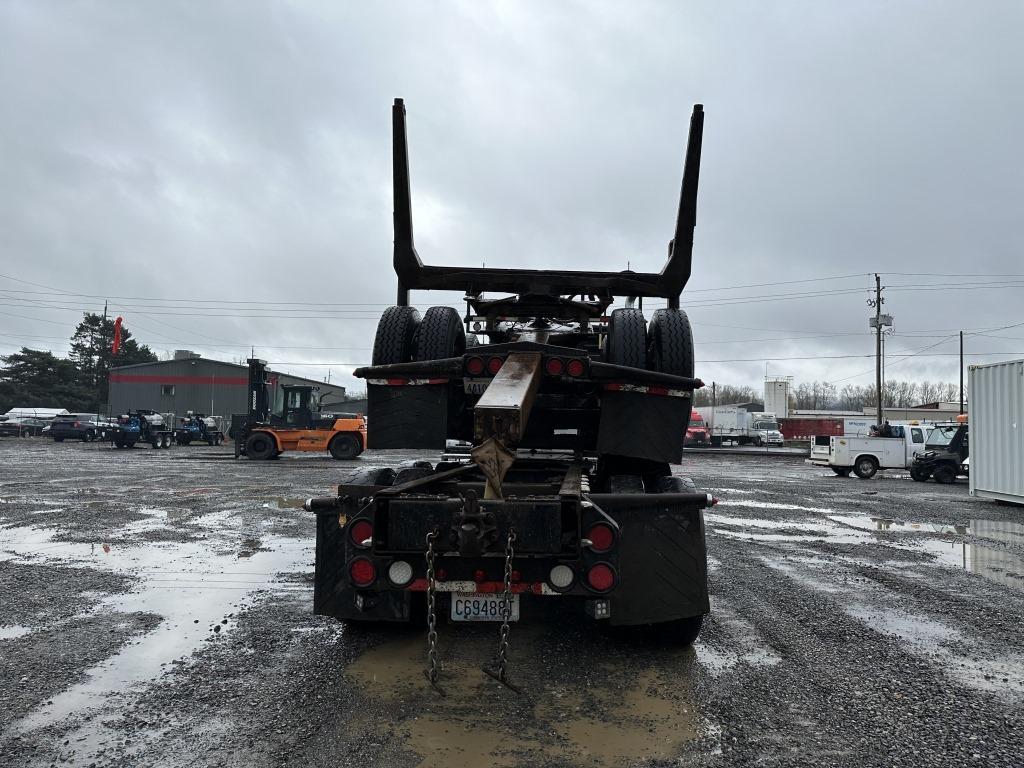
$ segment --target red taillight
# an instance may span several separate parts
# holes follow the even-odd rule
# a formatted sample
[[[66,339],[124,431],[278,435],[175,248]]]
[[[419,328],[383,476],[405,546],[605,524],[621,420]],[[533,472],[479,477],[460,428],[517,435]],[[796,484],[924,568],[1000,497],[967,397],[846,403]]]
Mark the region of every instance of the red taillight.
[[[493,357],[488,360],[487,367],[488,372],[492,375],[496,375],[501,368],[503,364],[504,360],[499,357]]]
[[[566,366],[567,373],[572,377],[579,377],[584,374],[585,368],[583,361],[576,359],[571,359]]]
[[[477,584],[482,583],[486,580],[486,575],[484,571],[479,569],[474,572],[474,580]]]
[[[604,563],[598,563],[590,568],[587,572],[587,582],[590,588],[597,592],[605,592],[609,590],[614,586],[615,580],[615,573],[611,566]]]
[[[484,360],[479,357],[469,357],[466,362],[466,369],[467,373],[473,376],[480,376],[484,371],[485,367]]]
[[[447,578],[447,573],[445,569],[438,568],[435,573],[435,576],[438,581],[445,581]]]
[[[353,522],[349,527],[349,533],[352,543],[356,546],[362,548],[369,545],[362,543],[369,539],[372,539],[373,533],[373,527],[370,521],[364,519]]]
[[[565,369],[564,362],[558,358],[548,358],[545,363],[545,370],[547,374],[554,376],[561,376]]]
[[[609,551],[613,546],[615,538],[615,532],[611,527],[604,523],[598,523],[591,527],[588,532],[586,538],[591,541],[590,547],[593,551],[601,553]]]
[[[353,584],[358,587],[365,587],[371,585],[376,579],[376,568],[372,562],[365,558],[357,558],[352,560],[349,566],[349,570],[350,578]]]
[[[513,570],[511,573],[511,582],[520,582],[522,578],[521,572],[517,570]]]

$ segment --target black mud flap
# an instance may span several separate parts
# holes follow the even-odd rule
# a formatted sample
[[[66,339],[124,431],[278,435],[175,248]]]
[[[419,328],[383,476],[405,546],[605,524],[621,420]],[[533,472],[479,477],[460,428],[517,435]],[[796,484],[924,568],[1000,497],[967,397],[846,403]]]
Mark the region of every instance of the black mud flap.
[[[610,596],[611,606],[610,622],[614,625],[634,625],[659,623],[706,614],[710,611],[707,580],[707,562],[703,515],[699,508],[655,508],[633,509],[615,506],[614,510],[606,509],[620,525],[619,569],[620,583]]]
[[[348,620],[407,622],[410,618],[411,594],[405,591],[360,592],[351,588],[345,571],[347,563],[344,529],[339,525],[339,511],[317,513],[317,527],[313,608],[313,614]]]
[[[683,444],[690,414],[690,398],[644,394],[635,392],[611,391],[602,395],[597,448],[598,454],[608,454],[677,464],[682,461]]]
[[[368,449],[444,449],[447,432],[448,411],[450,402],[449,392],[451,384],[407,385],[393,386],[371,383],[368,387]]]

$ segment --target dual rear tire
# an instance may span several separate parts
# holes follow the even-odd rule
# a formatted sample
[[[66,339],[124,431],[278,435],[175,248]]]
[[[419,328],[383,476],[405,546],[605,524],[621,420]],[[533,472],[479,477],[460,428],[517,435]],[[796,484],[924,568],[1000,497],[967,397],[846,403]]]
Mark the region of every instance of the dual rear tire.
[[[429,308],[422,318],[416,308],[405,306],[393,306],[386,309],[378,324],[372,355],[372,365],[386,365],[406,362],[435,360],[461,356],[467,347],[467,339],[460,315],[453,307],[443,306]]]

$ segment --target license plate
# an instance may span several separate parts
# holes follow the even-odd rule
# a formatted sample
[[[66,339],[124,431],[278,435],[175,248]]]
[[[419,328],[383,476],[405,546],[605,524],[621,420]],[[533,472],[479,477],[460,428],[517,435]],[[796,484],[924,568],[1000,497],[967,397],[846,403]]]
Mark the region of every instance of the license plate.
[[[464,392],[467,394],[480,395],[483,394],[491,380],[492,379],[463,379]]]
[[[499,622],[503,620],[504,595],[499,594],[453,593],[451,597],[451,621],[482,621]],[[510,621],[519,621],[519,594],[511,595],[511,610]]]

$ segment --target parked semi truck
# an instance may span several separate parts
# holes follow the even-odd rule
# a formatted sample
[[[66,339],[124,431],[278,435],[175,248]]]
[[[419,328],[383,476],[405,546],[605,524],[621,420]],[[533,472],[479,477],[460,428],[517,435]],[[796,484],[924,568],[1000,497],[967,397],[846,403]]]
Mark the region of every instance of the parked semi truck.
[[[659,273],[564,271],[433,266],[422,264],[413,242],[404,106],[400,99],[394,105],[394,264],[398,279],[398,303],[384,312],[375,335],[371,366],[354,371],[368,382],[369,448],[444,448],[447,439],[471,442],[469,457],[403,468],[373,467],[340,485],[335,495],[307,500],[306,507],[317,514],[314,612],[352,622],[380,621],[405,622],[426,613],[428,629],[428,679],[440,683],[436,623],[444,612],[453,622],[495,621],[501,624],[494,661],[485,671],[507,685],[508,635],[523,602],[557,600],[574,604],[595,620],[622,626],[660,626],[682,644],[693,642],[709,609],[703,513],[715,500],[670,470],[680,460],[694,389],[703,385],[693,374],[693,345],[689,320],[678,304],[690,271],[703,117],[699,104],[692,113],[677,222],[666,265]],[[410,289],[465,292],[466,315],[450,307],[432,306],[422,315],[408,303]],[[617,297],[662,297],[669,303],[648,318],[635,306],[608,311]],[[479,344],[466,348],[466,326],[477,332]]]
[[[783,437],[774,413],[750,411],[740,405],[722,405],[713,407],[701,407],[698,411],[707,425],[710,443],[714,446],[719,446],[727,440],[740,445],[754,444],[759,446],[766,445],[782,446]]]

